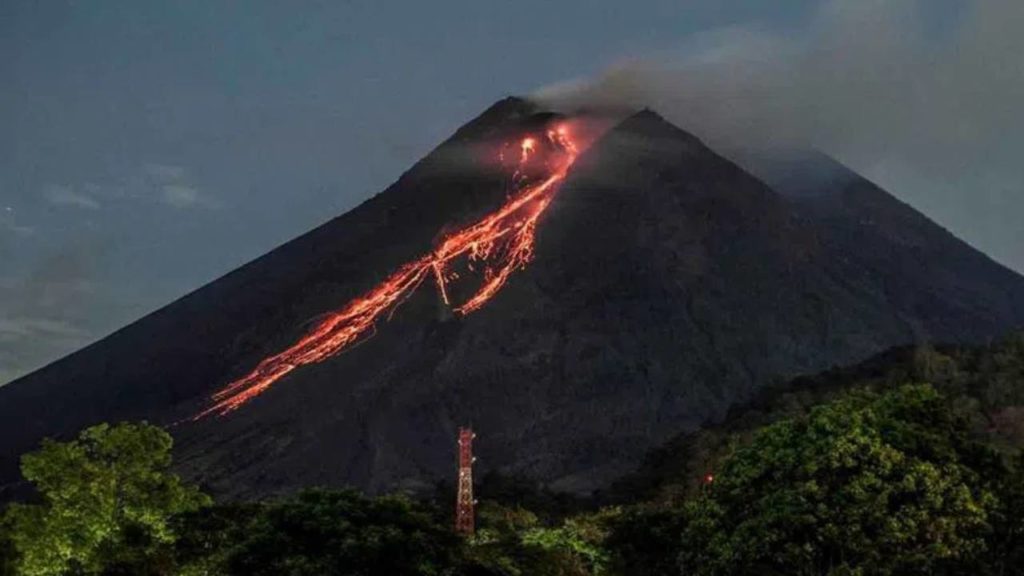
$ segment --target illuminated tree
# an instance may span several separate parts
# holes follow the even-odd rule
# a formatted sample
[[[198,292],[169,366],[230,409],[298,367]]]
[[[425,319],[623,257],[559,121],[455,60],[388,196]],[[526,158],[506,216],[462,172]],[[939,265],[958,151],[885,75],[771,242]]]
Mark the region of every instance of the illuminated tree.
[[[170,472],[172,438],[160,428],[144,424],[96,425],[81,432],[77,439],[67,442],[45,441],[39,450],[22,457],[22,475],[34,485],[42,503],[12,505],[6,513],[17,558],[17,573],[27,576],[43,576],[65,574],[161,574],[170,571],[172,545],[176,537],[171,522],[173,515],[202,507],[210,500],[197,490],[182,483],[178,477]]]
[[[690,503],[681,562],[684,574],[933,574],[955,572],[985,555],[991,512],[999,506],[987,480],[978,472],[988,466],[998,469],[998,459],[969,441],[964,426],[935,390],[927,386],[905,386],[880,397],[860,393],[812,410],[807,417],[782,421],[758,431],[753,441],[725,461],[709,494]]]

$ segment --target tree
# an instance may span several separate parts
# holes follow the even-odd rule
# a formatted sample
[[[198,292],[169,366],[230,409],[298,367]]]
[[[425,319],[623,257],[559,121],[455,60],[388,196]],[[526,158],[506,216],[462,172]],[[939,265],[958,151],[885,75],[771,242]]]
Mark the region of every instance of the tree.
[[[478,529],[465,551],[461,573],[470,576],[587,576],[605,574],[609,561],[608,555],[603,546],[609,520],[619,514],[618,508],[608,508],[595,513],[574,515],[553,526],[544,524],[533,512],[521,507],[508,507],[488,501],[478,508]]]
[[[560,557],[565,565],[570,567],[568,573],[598,576],[606,572],[609,562],[609,556],[604,547],[608,521],[620,513],[619,508],[608,508],[593,514],[579,515],[565,519],[561,524],[553,528],[537,527],[527,531],[521,539],[526,546],[534,546]]]
[[[175,576],[221,576],[225,573],[227,561],[237,544],[246,540],[249,528],[265,507],[256,501],[242,503],[219,503],[179,515],[174,518],[174,528],[178,538],[174,547],[175,564],[178,571]]]
[[[669,505],[636,505],[624,509],[620,515],[611,519],[609,523],[609,533],[604,544],[611,558],[612,573],[642,576],[665,576],[677,574],[677,559],[681,551],[682,539],[686,518],[683,509]]]
[[[102,424],[83,430],[76,440],[65,442],[45,440],[39,450],[21,457],[22,476],[34,485],[40,499],[38,504],[16,504],[9,507],[5,517],[11,528],[11,540],[17,552],[16,564],[18,573],[27,576],[41,576],[65,574],[162,574],[171,571],[171,545],[176,538],[171,521],[172,516],[207,505],[210,499],[170,472],[172,439],[166,432],[152,425],[123,423],[113,426]]]
[[[1000,496],[1002,506],[996,526],[993,549],[990,558],[990,573],[1002,575],[1024,574],[1024,452],[1020,452],[1015,459],[1013,470],[1002,485]]]
[[[10,527],[10,523],[6,515],[0,513],[0,576],[16,576],[16,567],[17,551],[15,547]]]
[[[302,576],[384,574],[395,576],[415,575],[430,576],[446,574],[457,558],[459,540],[452,532],[436,523],[431,510],[402,496],[366,497],[353,490],[334,491],[310,490],[284,500],[263,504],[252,517],[232,532],[234,539],[224,556],[223,573],[250,576]]]
[[[541,526],[539,519],[533,512],[519,506],[509,507],[487,500],[477,508],[477,530],[464,550],[461,572],[467,576],[555,576],[567,573],[553,555],[537,546],[525,546],[522,540],[523,534]]]
[[[931,386],[904,386],[881,396],[861,392],[813,409],[807,417],[780,421],[759,431],[751,442],[725,461],[708,494],[689,503],[681,564],[684,574],[859,574],[868,575],[948,573],[963,569],[985,555],[992,513],[998,506],[991,479],[978,474],[978,466],[998,471],[998,458],[968,440],[965,425]]]

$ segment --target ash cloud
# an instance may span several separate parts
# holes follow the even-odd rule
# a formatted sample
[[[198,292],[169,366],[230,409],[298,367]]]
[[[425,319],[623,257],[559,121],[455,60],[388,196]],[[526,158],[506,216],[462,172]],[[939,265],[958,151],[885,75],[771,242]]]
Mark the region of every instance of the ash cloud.
[[[953,28],[939,32],[926,21],[931,4],[924,0],[832,0],[816,13],[808,31],[797,37],[755,26],[729,28],[692,37],[676,50],[621,60],[596,77],[542,88],[534,98],[559,109],[651,107],[721,151],[817,149],[826,152],[904,199],[982,250],[1021,272],[1024,267],[1024,169],[1018,159],[1024,154],[1024,116],[1019,109],[1024,99],[1024,35],[1018,30],[1024,19],[1024,3],[1017,0],[973,0],[965,3]]]

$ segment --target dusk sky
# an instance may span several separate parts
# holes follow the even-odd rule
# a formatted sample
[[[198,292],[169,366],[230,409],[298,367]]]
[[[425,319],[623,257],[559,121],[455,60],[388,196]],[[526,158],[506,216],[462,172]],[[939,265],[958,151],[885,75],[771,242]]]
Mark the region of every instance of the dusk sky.
[[[829,1],[634,1],[400,2],[372,1],[275,2],[7,1],[0,3],[0,345],[0,384],[44,365],[173,300],[379,192],[450,133],[499,98],[601,77],[639,62],[689,61],[735,40],[745,47],[769,45],[773,54],[811,53],[831,47],[899,46],[900,59],[881,49],[872,57],[906,66],[888,72],[913,78],[924,60],[936,81],[913,97],[942,105],[907,105],[908,97],[878,97],[896,88],[884,75],[860,97],[836,98],[830,82],[813,77],[825,103],[818,112],[838,118],[794,129],[1002,263],[1024,272],[1024,135],[1019,112],[1024,76],[1016,31],[1003,35],[1020,11],[1015,0]],[[821,43],[839,21],[851,44]],[[788,66],[787,86],[800,85],[811,72]],[[857,76],[840,65],[829,68],[838,84]],[[886,114],[905,109],[915,122],[894,122]],[[648,92],[661,103],[670,81]],[[728,77],[733,69],[727,56],[715,70]],[[912,28],[915,41],[908,50],[902,41]],[[877,115],[861,105],[882,102]],[[939,62],[920,54],[943,54]]]

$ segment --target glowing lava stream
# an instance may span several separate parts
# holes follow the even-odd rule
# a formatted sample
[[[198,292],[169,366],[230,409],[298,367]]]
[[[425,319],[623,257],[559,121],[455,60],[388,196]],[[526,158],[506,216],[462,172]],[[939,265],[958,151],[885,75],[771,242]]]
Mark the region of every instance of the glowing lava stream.
[[[231,383],[211,396],[213,404],[195,416],[196,420],[214,413],[222,416],[237,409],[298,367],[323,361],[344,351],[372,333],[378,319],[386,312],[390,314],[415,291],[426,278],[432,275],[444,302],[458,314],[465,315],[480,309],[503,287],[512,273],[524,267],[532,259],[537,221],[549,204],[579,152],[564,124],[545,134],[555,152],[553,161],[545,160],[542,167],[549,172],[544,179],[531,185],[527,175],[532,157],[537,153],[537,140],[528,136],[520,142],[521,155],[511,181],[520,189],[503,206],[479,221],[447,236],[433,252],[403,266],[367,293],[355,299],[342,309],[331,313],[292,346],[261,361],[251,373]],[[453,260],[463,257],[483,265],[483,282],[474,295],[460,305],[452,306],[447,285],[459,276],[447,269]]]

